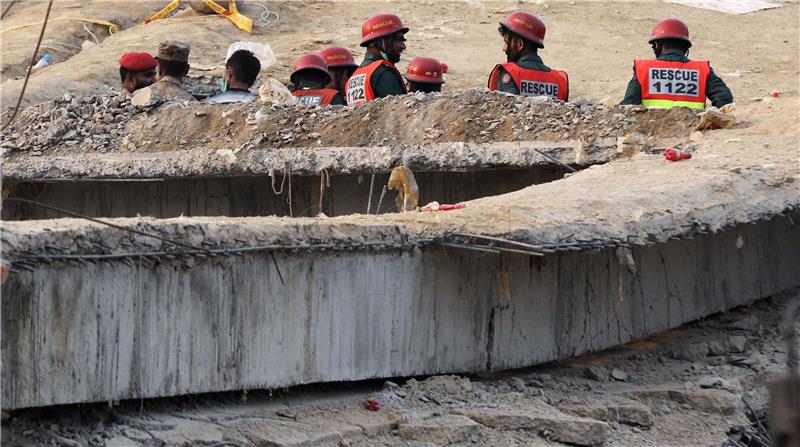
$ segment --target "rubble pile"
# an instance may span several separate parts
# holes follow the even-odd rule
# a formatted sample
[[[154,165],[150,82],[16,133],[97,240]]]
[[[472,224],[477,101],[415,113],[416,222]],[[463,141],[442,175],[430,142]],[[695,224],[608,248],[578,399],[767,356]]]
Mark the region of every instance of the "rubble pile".
[[[74,147],[79,146],[93,150],[105,152],[115,147],[118,140],[125,139],[128,131],[127,124],[135,114],[143,109],[137,110],[128,97],[123,96],[101,95],[77,97],[67,93],[62,98],[36,105],[23,111],[7,132],[0,135],[0,147],[5,149],[29,151],[31,155],[39,155],[47,148],[59,146]]]
[[[568,103],[559,103],[540,98],[526,98],[478,89],[470,89],[454,92],[398,96],[381,99],[357,107],[268,104],[262,102],[228,105],[196,103],[153,103],[142,109],[133,106],[127,98],[102,96],[75,98],[70,96],[38,105],[22,112],[1,145],[10,151],[36,155],[43,153],[109,151],[167,151],[193,148],[244,150],[289,147],[353,147],[452,142],[541,141],[580,140],[589,144],[599,139],[620,137],[632,133],[665,137],[686,137],[695,123],[695,114],[687,109],[649,110],[639,106],[609,107],[581,99]]]

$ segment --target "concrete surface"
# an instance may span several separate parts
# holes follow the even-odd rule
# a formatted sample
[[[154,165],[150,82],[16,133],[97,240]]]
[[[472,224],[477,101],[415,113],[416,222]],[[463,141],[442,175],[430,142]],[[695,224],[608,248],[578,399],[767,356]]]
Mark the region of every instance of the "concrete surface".
[[[420,251],[281,253],[257,253],[195,261],[192,265],[167,260],[149,269],[117,262],[40,264],[32,271],[15,272],[2,291],[2,398],[4,409],[242,389],[275,388],[304,383],[515,368],[594,351],[632,340],[799,285],[800,229],[787,218],[779,217],[752,225],[741,225],[715,234],[630,250],[633,264],[615,250],[553,254],[540,258],[489,255],[430,247]]]

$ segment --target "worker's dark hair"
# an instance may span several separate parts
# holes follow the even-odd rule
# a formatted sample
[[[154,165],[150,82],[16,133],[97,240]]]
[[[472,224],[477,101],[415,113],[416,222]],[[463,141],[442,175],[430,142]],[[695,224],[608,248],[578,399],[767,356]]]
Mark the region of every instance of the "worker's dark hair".
[[[238,50],[232,54],[226,63],[226,67],[231,69],[233,77],[238,81],[246,84],[251,87],[255,82],[261,69],[260,61],[249,50]]]
[[[685,52],[688,51],[691,46],[690,42],[680,39],[661,39],[656,42],[662,42],[662,49],[675,49],[680,50]]]
[[[329,67],[329,73],[334,81],[338,84],[341,79],[348,80],[356,70],[358,68],[354,66],[341,66],[339,67]]]
[[[425,83],[419,82],[409,81],[413,89],[416,91],[425,93],[440,92],[442,85],[440,84]]]
[[[520,35],[501,25],[498,28],[498,32],[505,38],[507,35],[509,39],[514,38],[522,40],[525,45],[525,48],[530,50],[533,52],[537,52],[540,47],[539,45]]]
[[[120,65],[119,70],[121,81],[123,83],[125,82],[127,74],[130,73],[127,69],[121,66]]]
[[[189,68],[189,64],[185,62],[171,61],[158,59],[159,67],[159,71],[161,74],[176,77],[181,77],[185,76]]]
[[[321,84],[324,88],[330,80],[330,77],[320,70],[312,69],[304,69],[294,73],[294,76],[291,76],[291,82],[297,86],[301,80],[305,80],[311,82]]]

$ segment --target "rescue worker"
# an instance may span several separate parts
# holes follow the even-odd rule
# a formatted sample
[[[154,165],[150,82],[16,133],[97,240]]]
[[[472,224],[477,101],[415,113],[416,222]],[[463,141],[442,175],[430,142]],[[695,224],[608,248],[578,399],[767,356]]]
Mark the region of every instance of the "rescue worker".
[[[346,97],[346,86],[349,79],[358,67],[358,65],[355,61],[352,54],[348,49],[339,47],[330,47],[321,51],[319,55],[324,58],[327,64],[331,80],[327,87],[339,91],[342,97]]]
[[[153,84],[156,80],[156,69],[158,65],[158,61],[152,56],[145,52],[130,52],[122,55],[119,60],[120,67],[119,70],[122,86],[122,92],[130,96],[134,91]]]
[[[544,48],[543,42],[546,30],[545,24],[536,16],[520,11],[511,13],[506,20],[500,23],[499,31],[504,41],[503,50],[507,57],[507,63],[497,65],[490,74],[488,85],[490,90],[497,90],[523,96],[545,96],[563,101],[567,101],[569,97],[569,82],[567,73],[563,71],[552,69],[545,65],[538,54],[538,49]]]
[[[650,107],[672,108],[677,106],[701,109],[705,108],[706,96],[710,99],[713,106],[720,107],[733,102],[733,95],[723,81],[712,70],[708,61],[690,61],[687,57],[691,43],[687,25],[678,19],[668,18],[659,22],[652,31],[649,41],[657,59],[634,61],[633,75],[621,104],[640,104]]]
[[[172,98],[184,100],[196,100],[193,96],[181,87],[183,77],[188,73],[190,67],[188,63],[188,59],[190,48],[188,44],[176,41],[166,41],[160,43],[157,58],[159,64],[158,71],[158,80],[149,87],[153,93],[165,98]]]
[[[292,95],[298,98],[300,103],[308,105],[344,105],[345,103],[343,99],[337,90],[325,87],[330,83],[331,79],[326,62],[319,54],[306,54],[298,59],[294,65],[294,70],[290,76],[290,79],[295,88],[292,91]]]
[[[207,101],[213,103],[227,103],[248,102],[252,101],[257,97],[249,89],[255,82],[261,69],[260,61],[249,50],[239,50],[234,52],[226,62],[226,66],[223,78],[222,88],[222,92],[208,98]]]
[[[410,61],[406,72],[405,77],[408,82],[407,88],[409,92],[421,92],[425,93],[436,92],[440,92],[443,83],[445,82],[443,78],[443,66],[438,60],[428,57],[415,57]]]
[[[367,48],[364,61],[348,80],[346,91],[347,104],[357,104],[392,95],[401,95],[407,92],[402,76],[395,66],[400,60],[400,56],[405,49],[405,35],[409,30],[397,15],[390,14],[380,14],[367,19],[362,25],[362,41],[360,45]]]

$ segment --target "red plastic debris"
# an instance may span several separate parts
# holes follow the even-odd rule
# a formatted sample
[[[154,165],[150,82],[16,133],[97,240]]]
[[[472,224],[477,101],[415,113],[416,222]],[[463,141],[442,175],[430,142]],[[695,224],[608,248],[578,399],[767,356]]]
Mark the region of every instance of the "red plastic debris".
[[[777,91],[773,91],[771,95],[774,97],[779,97],[780,93]]]
[[[665,150],[663,154],[666,160],[673,161],[679,161],[688,159],[692,158],[692,153],[678,149],[670,148]]]
[[[378,411],[381,407],[381,403],[376,400],[372,399],[368,399],[364,402],[364,406],[367,410],[372,411]]]
[[[442,73],[448,73],[448,67],[446,63],[441,63],[442,69]]]

